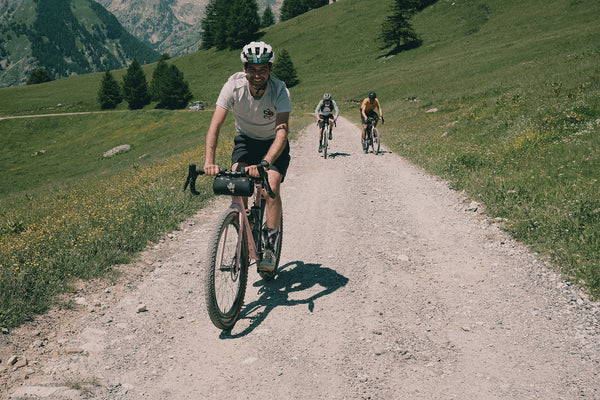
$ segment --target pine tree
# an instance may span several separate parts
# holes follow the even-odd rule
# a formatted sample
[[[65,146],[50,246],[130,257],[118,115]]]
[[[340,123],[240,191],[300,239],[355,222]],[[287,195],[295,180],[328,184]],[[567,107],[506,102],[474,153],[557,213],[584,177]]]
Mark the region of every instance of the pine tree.
[[[29,85],[37,84],[51,81],[52,79],[45,69],[43,68],[38,68],[31,73],[28,78],[26,84]]]
[[[258,6],[255,0],[233,0],[230,10],[228,22],[228,27],[227,44],[230,49],[237,49],[241,48],[247,43],[251,42],[255,38],[260,26],[260,18],[258,12]]]
[[[412,27],[410,20],[413,16],[427,4],[432,3],[432,1],[414,0],[395,0],[391,7],[391,15],[386,18],[382,25],[382,31],[379,39],[383,42],[382,49],[386,49],[391,48],[390,53],[393,54],[402,51],[418,47],[423,43]]]
[[[188,84],[184,79],[183,73],[174,65],[168,66],[166,76],[162,79],[165,79],[164,83],[160,85],[161,89],[160,93],[158,95],[159,99],[158,100],[157,108],[173,109],[181,109],[186,107],[188,103],[193,97]]]
[[[203,49],[209,49],[215,46],[219,51],[227,48],[228,21],[231,9],[231,3],[227,0],[210,0],[205,9],[205,16],[200,23],[202,28],[201,37],[202,42],[201,47]]]
[[[272,75],[277,78],[285,82],[288,88],[292,87],[298,84],[299,82],[298,76],[288,51],[285,48],[281,53],[276,59],[274,64],[273,69]]]
[[[201,21],[201,26],[202,30],[201,35],[201,49],[210,49],[216,45],[216,32],[218,21],[219,14],[218,9],[219,9],[218,4],[219,0],[210,0],[205,9],[205,17]]]
[[[276,21],[273,13],[270,6],[268,4],[264,11],[261,20],[261,28],[265,28],[274,25]]]
[[[284,0],[281,10],[280,15],[280,21],[284,21],[295,17],[313,9],[321,7],[329,4],[329,0]]]
[[[169,67],[166,61],[169,59],[168,55],[161,55],[159,60],[153,72],[152,79],[149,85],[149,93],[153,101],[160,101],[161,95],[164,91],[164,87],[167,81],[169,72]]]
[[[123,79],[123,88],[124,98],[128,103],[129,110],[142,109],[145,105],[150,104],[151,99],[148,91],[148,87],[145,75],[138,61],[134,58],[127,70],[126,74]]]
[[[98,100],[100,104],[102,109],[114,109],[122,100],[121,90],[120,86],[111,73],[109,69],[106,69],[105,73],[102,79],[100,88],[98,92]]]
[[[284,0],[280,12],[280,21],[284,21],[288,20],[305,12],[305,9],[302,4],[302,0]]]

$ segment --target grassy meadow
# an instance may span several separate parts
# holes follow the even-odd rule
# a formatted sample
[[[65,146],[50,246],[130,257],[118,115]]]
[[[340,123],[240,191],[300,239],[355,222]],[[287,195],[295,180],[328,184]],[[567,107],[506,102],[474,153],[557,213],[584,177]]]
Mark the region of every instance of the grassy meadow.
[[[376,91],[384,109],[383,141],[391,149],[487,206],[489,216],[501,218],[506,230],[552,262],[553,266],[597,298],[600,284],[600,27],[597,23],[600,5],[596,0],[532,0],[525,3],[513,0],[440,0],[415,17],[412,24],[424,41],[420,48],[389,57],[379,46],[377,37],[392,0],[342,0],[267,29],[263,38],[277,49],[287,49],[302,82],[290,90],[293,103],[292,135],[312,121],[309,116],[324,92],[331,92],[345,117],[359,123],[358,104],[371,90]],[[183,72],[197,100],[205,100],[207,112],[154,110],[152,105],[138,111],[128,111],[123,103],[115,111],[101,112],[96,97],[102,74],[89,74],[33,86],[0,89],[0,117],[79,112],[93,113],[0,120],[0,240],[0,327],[12,327],[47,309],[57,294],[69,289],[74,279],[106,276],[113,265],[130,261],[137,252],[194,213],[210,196],[207,183],[200,200],[180,191],[189,162],[202,162],[204,136],[218,92],[230,73],[240,70],[239,52],[207,50],[170,60]],[[231,116],[222,134],[220,156],[224,164],[232,144],[233,123]],[[129,143],[132,150],[109,158],[101,156],[106,150]],[[149,81],[155,65],[143,66]],[[113,71],[119,81],[125,71]]]

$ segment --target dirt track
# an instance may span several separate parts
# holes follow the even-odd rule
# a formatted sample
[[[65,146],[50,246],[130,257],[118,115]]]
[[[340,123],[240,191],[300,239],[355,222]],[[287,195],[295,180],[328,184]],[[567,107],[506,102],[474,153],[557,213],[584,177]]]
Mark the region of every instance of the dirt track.
[[[388,151],[378,156],[360,153],[359,129],[342,118],[330,143],[331,159],[324,160],[317,152],[316,126],[307,127],[292,146],[292,165],[283,187],[285,228],[280,275],[267,285],[252,270],[242,317],[231,333],[223,334],[212,326],[205,311],[202,274],[204,268],[205,240],[217,215],[227,204],[222,198],[142,254],[138,263],[122,268],[127,272],[118,283],[90,282],[71,296],[77,306],[72,310],[55,310],[26,326],[0,337],[0,399],[493,399],[600,399],[600,309],[523,247],[506,236],[472,202]],[[11,354],[18,357],[14,366],[6,366]]]

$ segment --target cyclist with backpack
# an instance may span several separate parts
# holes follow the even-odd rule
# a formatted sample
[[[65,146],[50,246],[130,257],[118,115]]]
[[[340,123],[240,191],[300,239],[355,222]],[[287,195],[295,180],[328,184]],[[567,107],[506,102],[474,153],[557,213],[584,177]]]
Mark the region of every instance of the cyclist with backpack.
[[[289,92],[284,82],[271,76],[275,56],[271,46],[263,42],[251,42],[244,47],[240,55],[244,71],[233,74],[224,85],[217,100],[215,110],[206,137],[206,149],[204,170],[206,175],[218,175],[220,167],[215,162],[216,149],[220,130],[229,111],[233,112],[237,134],[234,140],[234,147],[231,158],[233,164],[232,169],[239,170],[245,169],[252,177],[260,177],[256,165],[265,160],[268,167],[268,181],[276,197],[272,198],[268,197],[266,205],[267,229],[265,242],[266,250],[260,268],[265,271],[274,270],[275,266],[274,256],[282,213],[282,205],[280,193],[280,186],[286,174],[290,161],[288,137],[289,115],[292,109]]]
[[[317,123],[319,127],[319,146],[318,151],[322,153],[323,149],[322,143],[323,141],[323,133],[324,119],[336,121],[339,115],[339,110],[337,105],[329,93],[325,93],[315,109],[315,113],[318,119]],[[334,124],[330,123],[329,130],[329,140],[332,140],[332,132]]]
[[[362,145],[364,150],[366,145],[365,138],[366,140],[367,119],[370,117],[374,119],[374,123],[373,126],[376,127],[377,123],[377,119],[378,115],[374,110],[378,108],[380,119],[384,122],[382,110],[379,100],[378,100],[375,92],[370,92],[367,98],[364,99],[361,105],[361,120],[363,125],[362,130]]]

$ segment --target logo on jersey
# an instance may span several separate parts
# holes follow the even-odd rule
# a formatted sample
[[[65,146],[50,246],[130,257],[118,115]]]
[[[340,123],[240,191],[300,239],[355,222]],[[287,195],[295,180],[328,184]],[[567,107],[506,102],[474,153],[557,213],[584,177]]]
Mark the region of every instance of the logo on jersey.
[[[271,119],[275,114],[272,110],[268,109],[267,109],[263,111],[263,117],[266,119]]]

